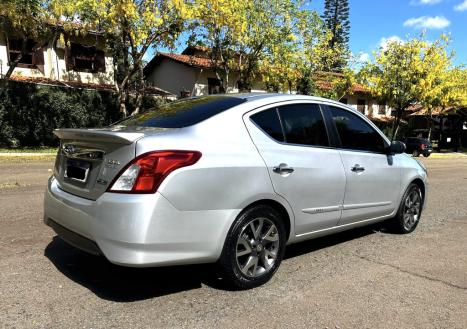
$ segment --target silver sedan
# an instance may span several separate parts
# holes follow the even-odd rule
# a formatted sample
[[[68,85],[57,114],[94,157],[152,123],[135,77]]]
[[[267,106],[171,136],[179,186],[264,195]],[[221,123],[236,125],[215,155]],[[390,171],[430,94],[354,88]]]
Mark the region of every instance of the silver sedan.
[[[227,280],[239,288],[251,288],[267,282],[279,267],[287,244],[293,243],[386,220],[393,230],[407,234],[416,228],[426,199],[427,172],[423,165],[403,153],[405,146],[399,142],[390,142],[378,128],[362,114],[347,106],[327,99],[296,95],[260,94],[240,94],[191,98],[169,103],[101,129],[59,129],[54,132],[60,139],[60,148],[45,197],[45,222],[68,243],[90,253],[105,256],[110,262],[126,266],[141,267],[216,262]]]

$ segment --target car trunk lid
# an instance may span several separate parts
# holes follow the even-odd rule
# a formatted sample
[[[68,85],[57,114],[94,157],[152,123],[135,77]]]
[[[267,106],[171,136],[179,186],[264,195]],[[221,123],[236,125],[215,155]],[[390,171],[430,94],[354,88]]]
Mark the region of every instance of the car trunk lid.
[[[109,128],[105,129],[58,129],[53,132],[60,138],[60,148],[56,160],[54,170],[54,175],[61,189],[75,195],[85,198],[95,200],[106,191],[109,186],[116,176],[125,165],[135,157],[136,142],[145,135],[141,132],[129,130],[117,130]]]

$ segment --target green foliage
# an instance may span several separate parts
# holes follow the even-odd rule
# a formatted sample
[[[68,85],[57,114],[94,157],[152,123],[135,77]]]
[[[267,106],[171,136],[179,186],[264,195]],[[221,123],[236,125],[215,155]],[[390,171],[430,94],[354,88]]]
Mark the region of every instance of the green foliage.
[[[53,129],[64,127],[68,128],[91,127],[99,127],[107,125],[119,118],[118,106],[115,93],[104,91],[96,91],[46,86],[14,82],[10,82],[1,92],[0,99],[0,145],[9,147],[16,146],[32,146],[57,145],[57,140],[53,134]]]
[[[131,114],[136,114],[142,110],[141,103],[144,97],[145,83],[143,78],[144,56],[150,47],[172,47],[185,26],[185,19],[190,16],[192,6],[187,6],[188,2],[175,0],[50,0],[52,11],[61,17],[74,17],[79,18],[81,24],[102,31],[109,47],[117,60],[117,81],[119,97],[119,106],[123,116]],[[139,94],[133,112],[128,110],[128,93],[135,84]]]
[[[333,36],[331,31],[326,28],[325,24],[316,11],[302,10],[291,11],[293,17],[290,21],[289,38],[282,37],[267,50],[260,63],[260,69],[263,79],[269,90],[280,91],[291,91],[296,90],[302,94],[322,96],[336,99],[340,99],[344,94],[349,92],[354,82],[353,73],[347,69],[341,69],[341,73],[325,73],[340,65],[341,58],[347,57],[348,51],[340,44],[335,43],[334,47],[329,47]]]
[[[420,104],[430,112],[433,107],[461,106],[465,101],[465,95],[467,91],[467,86],[461,82],[464,70],[460,67],[454,67],[452,62],[453,54],[448,50],[449,38],[443,34],[437,41],[427,41],[423,32],[420,36],[400,41],[392,41],[375,53],[373,62],[367,64],[360,72],[360,76],[372,92],[383,102],[396,110],[396,121],[392,135],[394,139],[397,135],[400,121],[405,111],[413,104]]]
[[[349,0],[325,0],[323,19],[327,28],[331,32],[332,36],[329,42],[330,49],[334,49],[336,47],[343,47],[344,49],[348,49],[350,23],[349,16]],[[347,58],[343,52],[339,60],[339,61],[334,62],[332,67],[329,68],[329,70],[340,72],[347,64]]]

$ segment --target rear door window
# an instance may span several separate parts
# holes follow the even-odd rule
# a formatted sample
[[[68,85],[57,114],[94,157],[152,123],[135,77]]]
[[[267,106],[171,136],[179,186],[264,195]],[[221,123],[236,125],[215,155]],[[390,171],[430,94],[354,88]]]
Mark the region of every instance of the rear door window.
[[[285,136],[285,143],[314,146],[329,146],[329,142],[323,117],[320,110],[319,105],[315,104],[295,104],[282,106],[278,108],[279,113]]]
[[[276,107],[272,109],[270,109],[263,111],[259,112],[251,116],[250,119],[258,126],[268,135],[275,140],[280,142],[284,142],[284,137],[281,125]]]

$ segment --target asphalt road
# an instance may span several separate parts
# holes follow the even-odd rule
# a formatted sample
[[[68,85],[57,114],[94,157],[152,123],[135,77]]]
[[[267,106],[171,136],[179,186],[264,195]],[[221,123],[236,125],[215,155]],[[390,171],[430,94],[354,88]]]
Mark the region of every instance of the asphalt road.
[[[355,230],[291,246],[287,250],[286,259],[271,282],[262,287],[247,291],[230,291],[211,275],[211,266],[191,266],[151,269],[132,269],[115,266],[98,257],[89,256],[65,244],[41,221],[43,190],[53,164],[49,162],[15,163],[0,163],[0,328],[169,328],[180,327],[199,328],[222,327],[359,328],[467,328],[467,159],[430,159],[425,160],[429,172],[430,187],[428,205],[416,232],[404,236],[387,233],[379,226]]]

